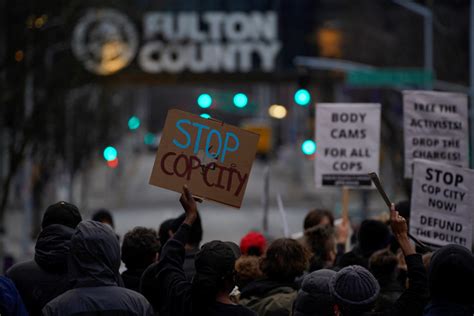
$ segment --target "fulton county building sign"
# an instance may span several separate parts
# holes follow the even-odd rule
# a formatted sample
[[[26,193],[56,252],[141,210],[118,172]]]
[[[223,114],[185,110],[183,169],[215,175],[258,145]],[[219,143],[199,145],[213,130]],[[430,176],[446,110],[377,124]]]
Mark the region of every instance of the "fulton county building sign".
[[[275,70],[277,57],[281,47],[278,36],[278,15],[274,12],[230,12],[210,11],[201,13],[193,12],[149,12],[144,14],[142,20],[142,32],[141,37],[134,23],[123,13],[114,9],[90,9],[77,21],[72,38],[72,52],[88,71],[101,75],[107,75],[117,72],[135,61],[140,69],[148,73],[179,73],[183,72],[200,73],[244,73],[253,71],[270,72]]]

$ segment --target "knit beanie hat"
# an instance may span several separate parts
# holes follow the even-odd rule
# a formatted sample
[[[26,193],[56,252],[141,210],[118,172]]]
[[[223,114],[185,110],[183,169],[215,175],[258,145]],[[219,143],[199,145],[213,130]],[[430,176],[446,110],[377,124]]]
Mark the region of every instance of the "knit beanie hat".
[[[344,309],[362,311],[369,310],[377,298],[380,291],[380,288],[378,283],[374,276],[366,269],[360,266],[353,265],[343,268],[333,276],[330,285],[330,290],[335,300],[335,303],[339,304]]]
[[[359,231],[358,237],[360,250],[365,257],[369,257],[376,251],[381,249],[385,247],[389,244],[390,240],[390,232],[387,225],[379,221],[375,220],[364,220],[361,224]]]
[[[302,286],[295,300],[293,315],[296,316],[306,316],[319,315],[323,316],[328,315],[333,315],[333,309],[334,301],[330,292],[330,282],[336,273],[334,270],[322,269],[321,270],[315,271],[305,276],[302,283]]]
[[[474,304],[474,255],[467,249],[458,245],[451,244],[441,248],[434,253],[431,259],[428,276],[430,292],[433,300],[441,300],[461,304]]]
[[[58,224],[66,226],[75,229],[78,224],[82,221],[81,215],[78,209],[75,205],[62,201],[56,203],[49,206],[46,210],[41,225],[43,229],[48,226],[54,224]]]
[[[261,255],[265,252],[266,244],[266,240],[264,236],[260,233],[256,232],[250,232],[244,236],[241,240],[240,245],[240,247],[242,254],[247,255]],[[249,252],[250,249],[250,254]]]

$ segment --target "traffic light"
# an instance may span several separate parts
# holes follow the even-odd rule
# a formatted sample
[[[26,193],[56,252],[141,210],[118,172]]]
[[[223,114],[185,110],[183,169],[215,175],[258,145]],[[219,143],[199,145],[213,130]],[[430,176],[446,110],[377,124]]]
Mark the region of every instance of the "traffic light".
[[[109,146],[105,148],[103,152],[104,159],[109,162],[115,160],[117,157],[117,151],[114,147],[110,146]]]
[[[208,119],[212,117],[207,113],[203,113],[199,115],[201,116],[199,117],[205,118],[203,119]]]
[[[248,103],[248,97],[243,93],[238,93],[234,95],[233,100],[234,106],[235,106],[239,108],[244,108]]]
[[[108,168],[109,167],[113,169],[117,168],[119,164],[118,158],[113,159],[115,160],[107,161]]]
[[[301,106],[305,106],[309,104],[311,100],[311,96],[308,90],[304,89],[300,89],[296,91],[294,95],[294,99],[295,103]]]
[[[302,143],[301,148],[302,152],[306,155],[313,155],[316,151],[317,147],[316,142],[310,139],[307,139]]]
[[[138,129],[141,123],[139,118],[135,116],[131,116],[128,121],[128,126],[130,130],[134,130]]]
[[[152,133],[149,132],[145,134],[144,139],[144,143],[147,145],[152,145],[154,144],[156,140],[156,136]]]
[[[200,94],[197,99],[197,102],[198,106],[204,109],[209,108],[212,104],[213,101],[211,96],[209,94],[205,93],[204,94]]]

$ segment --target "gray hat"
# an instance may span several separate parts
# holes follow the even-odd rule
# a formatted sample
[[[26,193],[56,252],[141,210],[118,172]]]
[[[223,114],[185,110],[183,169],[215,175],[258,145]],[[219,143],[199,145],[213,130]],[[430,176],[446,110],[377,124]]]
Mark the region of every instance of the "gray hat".
[[[330,283],[330,290],[337,304],[349,309],[364,310],[372,305],[378,297],[380,291],[380,287],[374,276],[366,269],[360,266],[355,265],[349,266],[342,269],[334,275]]]
[[[315,271],[305,276],[302,283],[302,286],[295,301],[293,315],[296,316],[325,315],[333,315],[333,309],[334,301],[331,295],[329,285],[333,277],[336,273],[335,271],[326,269]]]

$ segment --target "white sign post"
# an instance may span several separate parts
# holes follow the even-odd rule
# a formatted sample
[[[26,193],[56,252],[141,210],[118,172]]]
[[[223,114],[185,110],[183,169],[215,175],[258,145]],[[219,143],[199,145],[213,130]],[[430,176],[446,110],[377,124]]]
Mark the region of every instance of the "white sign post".
[[[411,178],[413,171],[413,159],[423,159],[441,162],[466,168],[469,166],[468,153],[469,136],[468,131],[468,119],[467,98],[466,94],[428,91],[418,91],[411,90],[407,91],[403,91],[404,119],[405,161],[405,178]]]
[[[410,229],[411,234],[420,240],[435,245],[442,246],[454,243],[471,249],[472,241],[472,207],[474,203],[474,170],[466,169],[444,164],[422,160],[415,160],[411,202]]]
[[[371,181],[368,175],[369,172],[378,172],[379,164],[380,131],[381,105],[372,103],[319,103],[316,107],[316,137],[318,148],[315,160],[315,175],[317,187],[326,186],[362,187],[368,188],[372,187]]]

